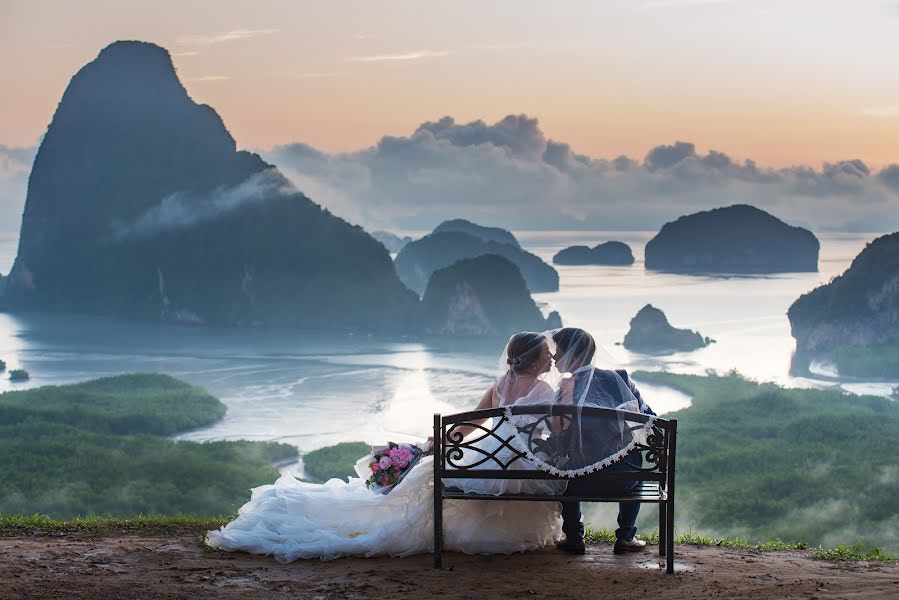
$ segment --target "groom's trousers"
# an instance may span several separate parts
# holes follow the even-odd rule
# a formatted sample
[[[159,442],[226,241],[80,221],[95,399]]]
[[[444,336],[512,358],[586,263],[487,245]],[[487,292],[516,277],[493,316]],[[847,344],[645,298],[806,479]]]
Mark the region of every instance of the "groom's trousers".
[[[604,481],[595,474],[577,477],[570,480],[564,495],[574,496],[599,494],[610,495],[625,493],[632,491],[639,485],[639,481]],[[562,501],[563,532],[568,540],[583,539],[585,530],[579,501]],[[616,531],[616,539],[629,540],[633,539],[637,530],[635,525],[640,509],[640,503],[636,502],[630,503],[619,503],[618,524]],[[611,471],[634,471],[634,464],[641,464],[643,458],[638,451],[627,456],[622,460],[604,468]]]

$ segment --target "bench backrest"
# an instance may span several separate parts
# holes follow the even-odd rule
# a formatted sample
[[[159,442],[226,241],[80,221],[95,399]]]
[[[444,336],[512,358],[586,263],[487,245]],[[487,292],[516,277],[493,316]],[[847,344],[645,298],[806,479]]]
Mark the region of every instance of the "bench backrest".
[[[434,433],[435,479],[449,478],[504,479],[567,479],[529,465],[525,466],[520,462],[530,462],[519,442],[512,445],[512,436],[499,430],[509,420],[506,407],[472,411],[444,416],[434,414]],[[650,419],[654,419],[644,443],[638,442],[633,448],[644,455],[643,466],[626,475],[609,473],[610,478],[666,482],[669,464],[673,464],[677,421],[628,412],[625,419],[632,424],[631,429],[643,428]],[[551,419],[561,420],[563,430],[577,410],[583,418],[592,415],[621,416],[615,409],[588,406],[579,408],[554,405],[551,412],[548,405],[510,406],[512,416],[531,415],[524,426],[518,425],[516,429],[526,441],[530,432],[538,430]],[[468,429],[473,430],[467,435],[461,434]],[[484,449],[496,446],[492,451]],[[483,424],[477,422],[487,419]]]

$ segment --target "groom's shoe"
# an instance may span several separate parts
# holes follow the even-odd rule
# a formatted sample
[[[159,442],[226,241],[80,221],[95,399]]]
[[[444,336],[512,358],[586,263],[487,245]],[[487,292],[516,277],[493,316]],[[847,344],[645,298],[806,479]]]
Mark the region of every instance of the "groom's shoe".
[[[583,555],[586,553],[585,542],[581,539],[570,539],[572,540],[566,539],[557,543],[556,547],[563,551],[572,554]]]
[[[629,540],[617,539],[613,549],[614,554],[624,554],[630,552],[635,552],[642,551],[646,546],[646,542],[641,540],[633,539]]]

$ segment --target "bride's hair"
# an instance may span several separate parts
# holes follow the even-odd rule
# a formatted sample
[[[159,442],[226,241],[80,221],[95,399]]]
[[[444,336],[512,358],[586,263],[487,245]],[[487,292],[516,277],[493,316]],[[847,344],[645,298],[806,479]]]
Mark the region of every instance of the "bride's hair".
[[[523,372],[527,372],[539,359],[541,354],[541,348],[545,345],[546,341],[542,334],[531,332],[521,332],[512,336],[508,342],[506,351],[507,357],[506,361],[512,374],[518,375]]]

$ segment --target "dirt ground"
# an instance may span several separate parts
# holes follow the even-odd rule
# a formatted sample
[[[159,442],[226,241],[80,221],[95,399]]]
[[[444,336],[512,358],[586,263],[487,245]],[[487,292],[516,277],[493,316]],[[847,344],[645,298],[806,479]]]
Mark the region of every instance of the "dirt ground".
[[[666,575],[654,545],[641,554],[614,556],[606,543],[588,547],[587,555],[574,557],[552,549],[511,556],[472,556],[447,553],[442,571],[433,569],[430,554],[407,558],[344,559],[326,562],[301,560],[283,566],[270,557],[206,550],[197,534],[154,535],[125,533],[118,535],[85,535],[25,536],[0,538],[0,598],[88,598],[92,600],[176,598],[192,599],[317,598],[456,598],[460,599],[529,598],[589,599],[616,598],[742,598],[761,599],[800,598],[899,598],[899,565],[856,563],[838,564],[812,559],[807,552],[761,552],[710,547],[677,547],[676,574]]]

